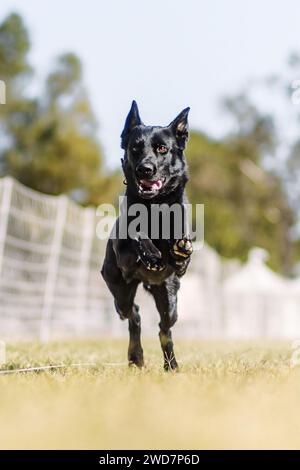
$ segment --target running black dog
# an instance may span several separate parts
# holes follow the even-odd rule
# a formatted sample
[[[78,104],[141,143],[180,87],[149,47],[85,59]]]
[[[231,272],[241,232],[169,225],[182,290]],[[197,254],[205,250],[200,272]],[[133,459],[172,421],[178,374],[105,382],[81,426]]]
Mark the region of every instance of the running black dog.
[[[184,109],[167,127],[145,126],[140,119],[137,105],[134,100],[126,120],[124,129],[121,135],[121,146],[125,152],[122,164],[125,177],[127,206],[118,219],[112,235],[108,241],[105,258],[101,273],[114,298],[116,309],[121,319],[128,319],[130,340],[128,354],[129,363],[142,368],[144,361],[140,337],[141,333],[141,324],[138,306],[134,302],[138,285],[142,282],[144,286],[153,296],[160,315],[159,335],[164,358],[164,369],[171,370],[178,368],[174,353],[170,327],[177,321],[177,294],[180,284],[179,279],[186,271],[192,252],[192,245],[186,227],[185,197],[184,190],[188,179],[186,162],[183,154],[188,137],[188,116],[189,108]],[[147,212],[146,229],[137,224],[133,236],[129,231],[130,224],[134,222],[133,210],[139,203]],[[167,219],[169,232],[166,236],[162,228]],[[153,223],[154,209],[159,211],[159,218]]]

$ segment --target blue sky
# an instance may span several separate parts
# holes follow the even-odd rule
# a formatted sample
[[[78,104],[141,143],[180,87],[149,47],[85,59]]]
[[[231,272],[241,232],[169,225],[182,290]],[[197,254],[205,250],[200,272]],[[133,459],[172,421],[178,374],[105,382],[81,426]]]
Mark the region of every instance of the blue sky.
[[[300,49],[300,3],[296,0],[242,0],[185,0],[108,0],[52,0],[47,2],[39,0],[1,0],[0,20],[13,10],[22,14],[31,34],[32,42],[31,60],[37,71],[36,84],[38,85],[59,53],[70,51],[77,53],[83,61],[85,72],[85,81],[99,125],[99,135],[109,167],[117,166],[122,153],[119,146],[121,130],[132,99],[137,99],[143,121],[148,124],[168,124],[179,111],[187,106],[191,107],[190,120],[192,128],[200,128],[213,135],[221,135],[228,127],[227,117],[219,110],[218,103],[221,96],[238,91],[251,78],[262,77],[281,70],[290,51]]]

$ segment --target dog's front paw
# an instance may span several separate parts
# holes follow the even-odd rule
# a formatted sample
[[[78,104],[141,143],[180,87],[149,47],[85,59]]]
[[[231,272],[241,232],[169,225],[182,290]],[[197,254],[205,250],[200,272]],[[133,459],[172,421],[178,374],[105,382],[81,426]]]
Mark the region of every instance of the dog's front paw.
[[[162,271],[164,268],[165,267],[163,263],[162,262],[161,258],[157,257],[154,255],[143,255],[145,256],[140,256],[140,258],[143,264],[147,269],[147,270],[154,271]]]
[[[151,240],[147,239],[138,240],[138,251],[139,259],[146,268],[150,271],[162,271],[165,267],[162,261],[162,257],[161,253],[158,249],[152,242]]]
[[[176,240],[174,243],[171,249],[171,255],[178,260],[182,259],[180,260],[186,259],[190,257],[193,251],[192,243],[190,239],[187,237],[182,238],[184,239]]]

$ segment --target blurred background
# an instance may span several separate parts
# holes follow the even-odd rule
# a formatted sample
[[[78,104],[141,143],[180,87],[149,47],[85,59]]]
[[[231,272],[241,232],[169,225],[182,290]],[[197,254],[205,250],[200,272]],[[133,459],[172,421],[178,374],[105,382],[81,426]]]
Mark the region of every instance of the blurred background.
[[[184,5],[178,0],[151,1],[142,5],[138,0],[102,2],[60,2],[54,0],[46,5],[36,0],[2,1],[0,16],[0,79],[6,83],[6,104],[0,105],[0,320],[2,337],[31,336],[46,339],[53,336],[120,335],[127,333],[127,326],[118,320],[109,294],[99,274],[105,244],[95,237],[95,207],[102,202],[117,204],[124,187],[120,166],[120,134],[132,99],[137,99],[144,123],[167,125],[185,106],[190,106],[190,138],[186,154],[190,170],[188,193],[191,202],[205,204],[205,247],[195,253],[189,274],[184,278],[180,295],[180,317],[176,334],[210,337],[300,337],[300,184],[300,119],[300,68],[299,3],[295,0],[240,3],[236,0],[201,2],[189,0]],[[158,320],[152,301],[141,291],[140,296],[146,332],[154,334]]]

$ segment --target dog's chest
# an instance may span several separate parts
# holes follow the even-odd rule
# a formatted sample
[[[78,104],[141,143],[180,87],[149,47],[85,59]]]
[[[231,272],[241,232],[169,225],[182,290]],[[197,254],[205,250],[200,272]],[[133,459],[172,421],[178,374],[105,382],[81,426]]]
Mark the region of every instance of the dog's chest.
[[[147,269],[144,265],[139,265],[135,271],[133,275],[133,278],[139,280],[144,283],[150,284],[154,284],[158,285],[164,282],[174,271],[173,267],[169,265],[165,266],[162,271],[151,271]]]

